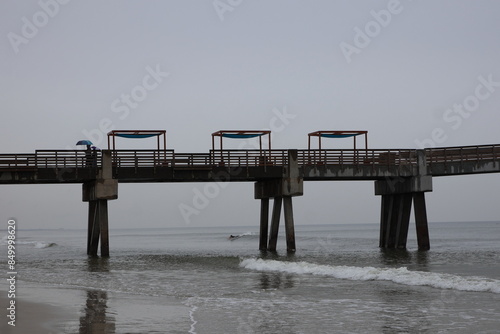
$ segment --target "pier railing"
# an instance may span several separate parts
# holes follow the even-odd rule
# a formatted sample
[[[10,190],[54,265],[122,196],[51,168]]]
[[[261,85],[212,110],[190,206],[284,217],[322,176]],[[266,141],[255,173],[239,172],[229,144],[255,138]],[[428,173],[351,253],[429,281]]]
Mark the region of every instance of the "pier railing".
[[[14,169],[25,170],[41,168],[56,168],[60,169],[65,168],[77,168],[96,167],[101,165],[101,151],[66,150],[38,150],[33,154],[0,154],[0,169]]]
[[[222,166],[283,166],[287,164],[288,156],[288,150],[281,150],[276,150],[210,150],[211,162],[212,164]]]
[[[285,166],[288,162],[288,150],[280,149],[276,150],[211,150],[207,153],[178,153],[173,150],[112,150],[113,166],[118,168],[123,167],[141,168],[146,167],[203,168],[210,168],[216,166],[238,166],[243,167],[266,166]],[[406,167],[415,165],[417,161],[417,151],[409,149],[387,150],[380,149],[376,150],[361,149],[357,150],[340,150],[316,149],[312,150],[304,149],[298,151],[298,165],[303,166],[326,166],[330,165],[351,166],[395,166]],[[33,154],[0,154],[0,170],[25,170],[41,168],[81,168],[96,167],[101,165],[101,151],[72,150],[38,150]],[[427,163],[431,168],[433,164],[443,164],[460,162],[483,161],[496,161],[500,159],[500,145],[483,145],[479,146],[452,147],[426,149]]]
[[[288,150],[282,150],[263,151],[255,150],[212,150],[208,153],[178,153],[171,150],[117,150],[112,152],[114,167],[189,167],[191,168],[217,166],[256,166],[277,165],[282,166],[286,164]]]
[[[407,166],[416,164],[416,151],[407,149],[393,150],[371,150],[363,149],[361,150],[299,150],[299,165],[365,165],[378,166],[376,165],[393,166]]]
[[[113,167],[186,167],[219,166],[285,166],[288,162],[288,150],[211,150],[207,153],[178,153],[173,150],[112,150]],[[298,150],[299,165],[390,165],[406,165],[416,163],[416,157],[415,150]],[[0,168],[79,168],[100,166],[101,160],[101,151],[69,150],[38,150],[33,154],[0,154]]]
[[[488,160],[496,161],[496,160],[500,159],[500,145],[481,145],[477,146],[450,147],[440,148],[434,148],[426,149],[427,163],[431,166],[433,164],[440,163],[469,162],[478,162]]]

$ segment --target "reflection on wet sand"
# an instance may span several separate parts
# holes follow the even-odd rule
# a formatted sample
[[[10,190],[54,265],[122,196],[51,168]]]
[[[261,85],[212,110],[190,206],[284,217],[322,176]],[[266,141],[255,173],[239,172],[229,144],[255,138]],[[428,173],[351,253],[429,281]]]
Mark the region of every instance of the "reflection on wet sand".
[[[288,289],[293,288],[297,285],[298,281],[299,281],[297,277],[291,274],[274,273],[268,274],[270,273],[262,273],[260,279],[260,288],[264,290],[273,289]]]
[[[97,334],[110,334],[115,333],[115,318],[107,315],[107,292],[103,291],[87,291],[87,299],[84,313],[80,318],[80,327],[79,334]]]
[[[380,317],[385,323],[380,329],[383,334],[390,334],[420,332],[425,332],[424,328],[430,328],[431,323],[428,318],[428,313],[425,306],[429,303],[428,296],[418,294],[418,290],[411,287],[394,287],[391,285],[378,285],[378,289],[375,292],[386,307],[380,309]],[[428,270],[428,251],[417,251],[411,252],[405,249],[381,249],[380,251],[380,260],[384,265],[392,267],[401,267],[414,268],[414,270],[424,271]],[[408,301],[419,301],[412,303],[408,303]]]
[[[405,249],[388,249],[380,248],[380,259],[382,264],[389,266],[402,266],[410,268],[414,268],[421,271],[424,271],[428,269],[428,259],[429,253],[426,251],[417,251],[411,252]]]
[[[108,297],[106,291],[94,290],[88,290],[87,295],[86,304],[83,310],[83,314],[80,318],[79,331],[80,334],[111,334],[115,333],[115,318],[107,314],[107,308]],[[89,258],[87,263],[89,272],[109,272],[109,259],[105,258]]]

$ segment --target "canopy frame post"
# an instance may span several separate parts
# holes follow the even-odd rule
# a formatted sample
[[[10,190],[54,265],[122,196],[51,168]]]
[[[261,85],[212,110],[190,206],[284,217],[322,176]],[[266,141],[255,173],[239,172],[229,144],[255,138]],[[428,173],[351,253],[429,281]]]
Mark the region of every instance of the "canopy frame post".
[[[160,137],[163,137],[163,150],[166,150],[166,144],[167,146],[166,137],[166,130],[113,130],[107,133],[108,139],[108,150],[111,149],[111,143],[110,139],[112,136],[112,151],[116,150],[116,137],[121,137],[125,138],[138,139],[154,137],[157,137],[157,150],[160,151],[161,149],[161,142]]]
[[[116,151],[116,137],[128,138],[135,139],[140,139],[153,137],[157,137],[157,150],[153,155],[153,159],[160,161],[161,159],[161,152],[163,151],[163,160],[166,160],[166,147],[167,143],[166,136],[166,130],[113,130],[107,133],[108,139],[108,150],[111,150],[111,138],[112,136],[112,151]],[[161,143],[163,142],[163,150],[161,148]],[[160,137],[164,137],[162,142]]]
[[[219,150],[221,157],[221,163],[224,164],[223,157],[223,138],[242,139],[247,139],[252,138],[259,137],[259,154],[265,158],[266,156],[270,158],[271,150],[271,131],[267,130],[222,130],[212,133],[212,152],[215,152],[215,136],[220,138]],[[268,150],[267,154],[263,149],[262,144],[262,138],[264,135],[268,135]],[[263,160],[267,161],[268,159]]]
[[[215,150],[215,137],[220,137],[220,150],[224,149],[223,148],[223,138],[244,139],[259,137],[259,148],[262,152],[262,136],[267,135],[268,137],[268,150],[271,150],[271,131],[267,130],[221,130],[216,132],[212,133],[212,150]]]
[[[365,150],[367,151],[368,147],[367,132],[369,131],[316,131],[308,134],[308,148],[309,160],[311,160],[311,137],[316,136],[318,137],[318,152],[319,150],[318,158],[319,160],[315,162],[323,163],[327,164],[327,151],[324,152],[324,161],[322,161],[323,152],[322,151],[322,138],[344,138],[353,137],[353,141],[354,161],[357,162],[359,157],[359,153],[357,148],[357,144],[356,137],[360,135],[365,135]]]
[[[316,136],[318,137],[318,147],[320,151],[322,148],[322,138],[344,138],[353,137],[353,144],[354,150],[357,150],[357,146],[356,137],[360,135],[364,135],[365,139],[365,150],[368,149],[368,142],[367,135],[368,131],[357,131],[359,130],[351,131],[345,131],[347,130],[339,131],[333,131],[329,130],[327,131],[318,131],[312,132],[308,134],[308,150],[311,151],[311,137]]]

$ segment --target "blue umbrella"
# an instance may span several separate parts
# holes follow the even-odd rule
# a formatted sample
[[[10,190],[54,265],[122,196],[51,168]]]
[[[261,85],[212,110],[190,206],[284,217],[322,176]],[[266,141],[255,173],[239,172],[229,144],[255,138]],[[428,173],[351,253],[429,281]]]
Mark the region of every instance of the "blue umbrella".
[[[93,143],[91,141],[87,140],[80,140],[75,144],[78,145],[93,145]]]

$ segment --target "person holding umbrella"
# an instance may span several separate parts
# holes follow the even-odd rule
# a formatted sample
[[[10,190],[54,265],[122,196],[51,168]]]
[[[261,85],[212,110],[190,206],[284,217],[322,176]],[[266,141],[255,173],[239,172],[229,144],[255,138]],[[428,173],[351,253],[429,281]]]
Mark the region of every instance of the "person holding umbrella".
[[[85,145],[86,146],[85,155],[85,165],[86,167],[90,167],[95,166],[97,161],[96,160],[91,148],[91,144],[92,146],[94,144],[89,140],[79,140],[76,144],[77,146],[81,146]]]

